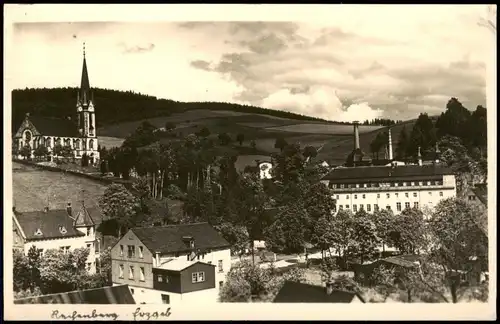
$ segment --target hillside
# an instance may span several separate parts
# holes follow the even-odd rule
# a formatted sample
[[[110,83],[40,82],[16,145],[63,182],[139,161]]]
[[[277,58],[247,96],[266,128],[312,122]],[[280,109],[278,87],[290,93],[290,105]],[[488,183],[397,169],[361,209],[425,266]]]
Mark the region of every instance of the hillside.
[[[172,132],[174,137],[162,139],[165,141],[175,141],[204,127],[208,128],[214,138],[221,133],[228,133],[233,141],[232,147],[239,152],[241,161],[251,161],[250,155],[265,156],[278,151],[274,146],[277,137],[283,137],[288,143],[299,142],[303,146],[311,145],[317,148],[323,147],[317,158],[336,164],[343,163],[353,147],[352,125],[327,121],[282,111],[271,110],[257,107],[226,103],[183,103],[130,92],[125,92],[103,89],[94,89],[94,96],[96,107],[97,134],[101,145],[109,148],[119,146],[145,119],[158,128],[164,128],[167,122],[175,127]],[[67,116],[75,112],[75,100],[76,88],[58,88],[54,89],[32,89],[16,90],[12,92],[13,125],[15,130],[27,113],[58,117]],[[371,140],[385,127],[360,125],[360,139],[362,148],[368,153]],[[393,131],[393,140],[396,142],[400,127],[398,124]],[[238,134],[242,134],[244,139],[241,145],[235,141]],[[256,148],[251,148],[254,141]],[[412,127],[411,120],[408,126]]]
[[[198,109],[209,111],[225,111],[249,113],[306,121],[322,120],[315,118],[282,111],[273,110],[253,106],[219,102],[179,102],[136,93],[130,91],[126,92],[106,89],[94,88],[94,101],[96,105],[97,127],[128,121],[132,121],[180,113],[191,110]],[[73,115],[75,111],[77,88],[67,88],[17,89],[12,92],[12,125],[15,129],[22,121],[26,113],[39,114],[54,117],[59,117]]]

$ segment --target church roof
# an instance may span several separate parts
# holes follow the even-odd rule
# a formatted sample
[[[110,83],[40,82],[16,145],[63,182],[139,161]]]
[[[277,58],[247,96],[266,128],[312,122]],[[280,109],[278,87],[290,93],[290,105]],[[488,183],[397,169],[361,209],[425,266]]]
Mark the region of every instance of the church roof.
[[[52,239],[69,237],[84,236],[84,235],[73,227],[73,220],[69,215],[66,209],[50,210],[50,209],[46,211],[14,212],[14,215],[17,219],[22,230],[26,236],[27,241],[28,240]],[[61,231],[62,227],[65,229]]]
[[[95,225],[95,224],[90,214],[84,205],[82,203],[82,205],[79,211],[75,216],[74,226],[90,226]]]
[[[72,137],[80,137],[77,128],[74,122],[68,119],[38,116],[27,116],[29,120],[42,135],[47,136]]]

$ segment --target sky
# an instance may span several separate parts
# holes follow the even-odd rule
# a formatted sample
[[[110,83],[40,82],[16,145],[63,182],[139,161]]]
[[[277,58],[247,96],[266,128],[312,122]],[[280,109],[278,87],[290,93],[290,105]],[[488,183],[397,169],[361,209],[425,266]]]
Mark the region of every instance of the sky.
[[[78,86],[81,78],[83,41],[86,43],[86,54],[91,86],[119,90],[128,90],[179,101],[209,101],[232,102],[288,111],[336,121],[364,120],[373,118],[412,119],[422,112],[435,115],[444,111],[448,100],[454,96],[472,111],[478,105],[486,106],[486,60],[491,49],[491,35],[487,29],[478,25],[479,17],[484,15],[485,7],[458,6],[338,6],[328,14],[330,19],[291,21],[231,21],[82,22],[66,23],[60,22],[16,23],[13,30],[13,60],[9,82],[13,88]]]

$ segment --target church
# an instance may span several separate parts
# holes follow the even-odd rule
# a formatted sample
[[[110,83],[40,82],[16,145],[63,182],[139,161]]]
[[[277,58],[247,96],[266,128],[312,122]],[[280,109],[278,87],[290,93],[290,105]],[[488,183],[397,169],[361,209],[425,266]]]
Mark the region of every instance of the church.
[[[88,155],[90,164],[95,164],[99,160],[98,143],[98,139],[96,133],[96,120],[93,93],[90,87],[84,44],[83,53],[83,64],[80,88],[76,95],[76,121],[70,117],[62,118],[54,118],[27,114],[24,120],[14,136],[14,143],[19,149],[26,146],[30,148],[33,156],[34,151],[40,146],[45,146],[48,150],[50,155],[53,156],[54,147],[57,145],[70,147],[76,159],[81,159],[84,154]]]

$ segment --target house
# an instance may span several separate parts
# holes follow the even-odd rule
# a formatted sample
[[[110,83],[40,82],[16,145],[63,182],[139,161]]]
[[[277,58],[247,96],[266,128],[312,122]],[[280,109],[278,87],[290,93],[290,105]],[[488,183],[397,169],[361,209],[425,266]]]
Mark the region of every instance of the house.
[[[487,184],[477,184],[472,187],[467,189],[464,194],[465,199],[470,203],[477,205],[484,208],[485,206],[487,209]]]
[[[118,285],[120,286],[105,287],[94,289],[83,290],[46,295],[18,299],[14,300],[14,304],[135,304],[134,298],[133,298],[127,285]]]
[[[359,294],[346,291],[333,289],[333,288],[330,284],[325,287],[290,281],[286,281],[283,286],[279,291],[273,302],[276,303],[365,303],[364,298]]]
[[[86,248],[90,249],[87,265],[88,271],[92,273],[96,271],[96,261],[99,256],[99,243],[96,237],[96,226],[89,212],[82,201],[80,208],[76,213],[72,210],[71,203],[68,204],[66,209],[56,209],[52,210],[46,207],[41,211],[20,212],[13,209],[13,232],[14,248],[21,249],[26,255],[31,247],[35,246],[40,253],[50,249],[60,249],[66,251],[70,251],[79,248]]]
[[[99,160],[98,141],[96,133],[96,123],[95,108],[92,91],[90,86],[84,47],[83,52],[83,62],[81,82],[80,88],[76,95],[75,120],[68,116],[64,118],[51,118],[43,116],[32,116],[28,113],[20,126],[14,135],[13,143],[18,150],[24,147],[30,147],[33,156],[36,149],[41,146],[45,146],[48,150],[50,155],[54,155],[54,149],[56,145],[69,147],[75,159],[80,159],[85,154],[89,157],[90,164],[95,164]]]
[[[382,259],[377,260],[371,263],[365,264],[352,264],[352,268],[354,271],[354,277],[357,282],[362,282],[366,285],[370,285],[371,275],[374,270],[384,267],[390,269],[395,269],[397,274],[400,271],[414,269],[418,270],[420,265],[419,261],[419,257],[416,255],[399,255],[397,256],[393,256]]]
[[[112,268],[112,278],[113,284],[128,284],[137,303],[156,304],[174,304],[188,301],[201,300],[205,302],[217,302],[218,294],[230,269],[231,263],[230,245],[209,223],[195,223],[191,224],[171,225],[159,227],[152,227],[132,228],[111,248]]]

